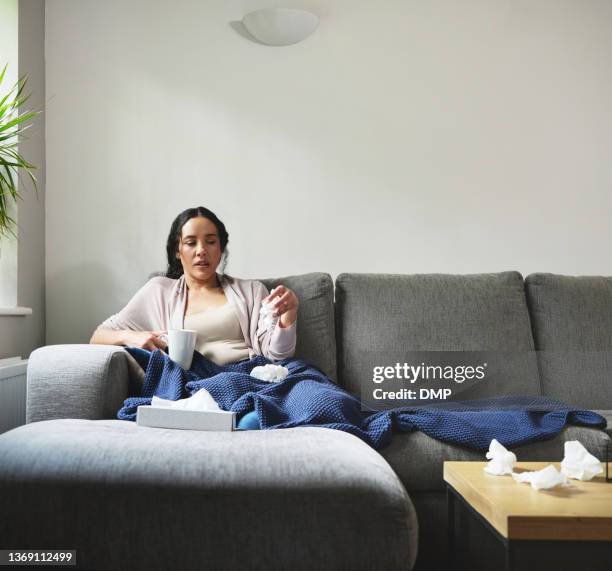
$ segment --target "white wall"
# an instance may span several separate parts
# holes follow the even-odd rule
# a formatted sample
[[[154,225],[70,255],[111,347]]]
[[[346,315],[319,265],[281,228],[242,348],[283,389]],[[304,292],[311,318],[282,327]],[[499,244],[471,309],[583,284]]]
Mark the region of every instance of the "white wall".
[[[54,0],[47,4],[47,323],[48,343],[86,341],[96,324],[123,305],[152,271],[163,268],[165,242],[170,222],[181,209],[201,204],[210,207],[225,221],[230,232],[230,273],[243,277],[272,276],[309,272],[482,272],[506,270],[612,275],[612,160],[612,2],[604,0],[378,0],[309,1],[282,3],[314,9],[322,18],[316,34],[301,44],[280,49],[254,44],[237,33],[232,24],[248,10],[274,4],[266,0],[94,1]]]

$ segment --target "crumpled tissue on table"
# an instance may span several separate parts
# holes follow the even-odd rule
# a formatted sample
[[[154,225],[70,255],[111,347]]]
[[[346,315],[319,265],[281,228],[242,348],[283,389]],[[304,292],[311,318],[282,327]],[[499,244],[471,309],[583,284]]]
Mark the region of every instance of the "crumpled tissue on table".
[[[213,411],[217,412],[222,410],[217,403],[206,389],[202,388],[193,395],[187,398],[181,399],[175,401],[154,396],[152,397],[151,406],[156,407],[186,410],[205,411]]]
[[[285,379],[289,373],[289,370],[283,366],[271,364],[269,364],[262,366],[256,366],[251,370],[250,375],[260,380],[268,382],[279,382]]]
[[[589,453],[583,445],[578,441],[567,441],[564,445],[564,458],[561,464],[561,472],[569,478],[585,481],[590,480],[598,474],[604,472],[601,463],[596,457]]]
[[[514,466],[517,460],[516,456],[513,452],[509,451],[495,439],[493,439],[490,444],[489,450],[486,454],[486,458],[490,460],[485,467],[484,471],[493,475],[499,475],[512,474]]]
[[[590,454],[579,441],[569,441],[564,444],[564,458],[561,464],[561,473],[552,464],[538,471],[514,473],[513,469],[517,458],[494,438],[485,457],[490,460],[483,470],[491,475],[501,475],[510,474],[517,483],[530,483],[534,489],[550,489],[557,486],[565,486],[569,485],[568,477],[581,480],[589,480],[603,471],[601,464],[597,458]]]
[[[561,474],[552,464],[541,470],[529,472],[516,473],[512,473],[512,476],[517,483],[530,483],[532,487],[537,490],[544,489],[550,489],[559,486],[568,486],[569,482],[566,476]]]

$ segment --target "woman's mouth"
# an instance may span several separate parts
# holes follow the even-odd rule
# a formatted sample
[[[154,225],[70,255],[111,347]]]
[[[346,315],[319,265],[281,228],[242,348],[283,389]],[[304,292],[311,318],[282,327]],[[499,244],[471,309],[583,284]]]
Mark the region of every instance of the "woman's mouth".
[[[210,265],[210,263],[208,262],[198,262],[194,263],[194,266],[203,267],[209,267]]]

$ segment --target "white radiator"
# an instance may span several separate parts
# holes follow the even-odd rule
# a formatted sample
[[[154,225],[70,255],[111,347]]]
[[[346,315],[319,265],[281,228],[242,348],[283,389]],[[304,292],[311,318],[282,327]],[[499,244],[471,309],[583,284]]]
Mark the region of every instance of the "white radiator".
[[[19,356],[14,358],[0,359],[0,433],[1,433],[21,425],[25,424],[26,397],[26,378],[27,360],[22,360]]]

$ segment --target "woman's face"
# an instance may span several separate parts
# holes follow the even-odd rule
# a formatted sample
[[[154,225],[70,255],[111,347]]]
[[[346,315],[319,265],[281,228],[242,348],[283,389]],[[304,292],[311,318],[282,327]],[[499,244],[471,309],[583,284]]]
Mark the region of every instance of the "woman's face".
[[[194,217],[187,221],[182,227],[177,256],[181,261],[184,273],[197,280],[207,280],[214,276],[222,255],[219,237],[215,224],[205,217]]]

